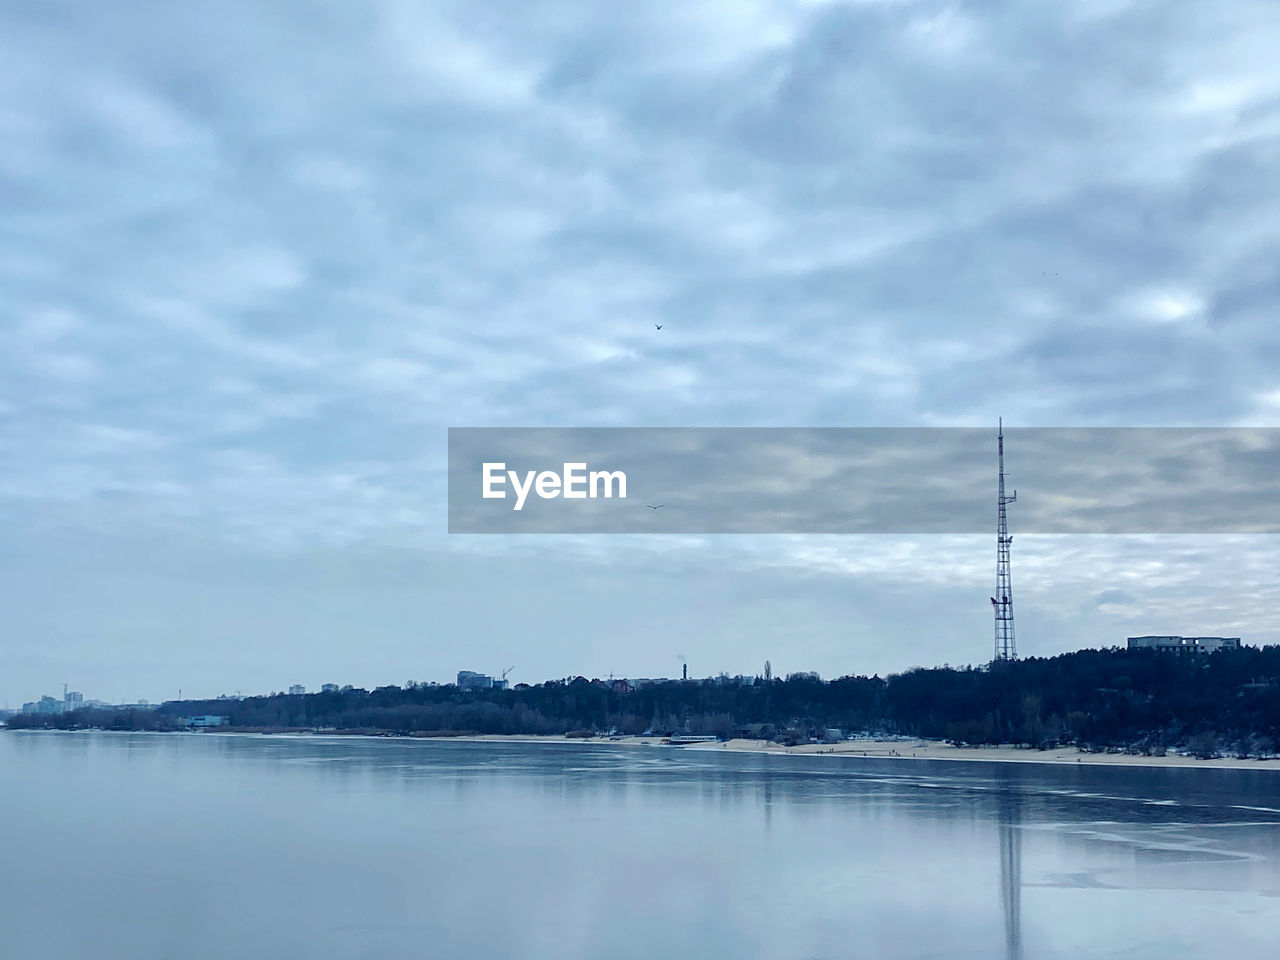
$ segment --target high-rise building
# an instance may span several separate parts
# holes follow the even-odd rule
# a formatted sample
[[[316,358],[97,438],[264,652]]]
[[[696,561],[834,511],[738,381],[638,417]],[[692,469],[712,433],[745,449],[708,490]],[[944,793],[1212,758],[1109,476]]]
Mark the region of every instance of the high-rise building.
[[[1127,649],[1152,649],[1162,652],[1193,654],[1205,654],[1227,649],[1240,649],[1242,640],[1237,637],[1202,637],[1150,636],[1127,637]]]
[[[462,670],[457,673],[457,686],[461,689],[491,689],[494,685],[494,680],[491,676],[467,670]]]

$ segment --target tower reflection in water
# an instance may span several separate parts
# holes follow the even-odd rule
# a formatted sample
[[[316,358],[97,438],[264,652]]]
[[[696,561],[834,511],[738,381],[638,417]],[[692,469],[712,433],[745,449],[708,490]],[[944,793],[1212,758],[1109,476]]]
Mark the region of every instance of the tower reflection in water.
[[[1000,848],[1001,894],[1003,910],[1007,960],[1022,960],[1021,914],[1021,866],[1022,854],[1021,843],[1022,799],[1015,793],[1010,792],[1003,795],[999,802],[998,825]]]

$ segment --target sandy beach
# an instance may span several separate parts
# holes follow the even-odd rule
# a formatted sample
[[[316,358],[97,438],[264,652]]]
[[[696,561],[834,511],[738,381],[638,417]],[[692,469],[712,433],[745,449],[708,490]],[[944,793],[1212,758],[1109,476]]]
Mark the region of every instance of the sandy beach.
[[[681,751],[732,751],[777,754],[901,760],[932,760],[1090,765],[1265,770],[1280,771],[1280,758],[1258,759],[1219,758],[1206,759],[1170,754],[1162,757],[1109,753],[1085,753],[1073,747],[1039,750],[1012,746],[958,747],[940,741],[922,740],[858,740],[827,744],[805,744],[789,747],[769,741],[735,739],[727,741],[680,746]],[[605,737],[577,738],[525,735],[503,736],[492,735],[446,738],[466,741],[583,743],[638,747],[662,746],[662,737]]]

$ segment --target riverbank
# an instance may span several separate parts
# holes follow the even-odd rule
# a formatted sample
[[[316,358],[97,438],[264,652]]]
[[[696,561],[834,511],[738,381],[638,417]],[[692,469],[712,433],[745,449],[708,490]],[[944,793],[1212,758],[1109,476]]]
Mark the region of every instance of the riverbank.
[[[681,745],[673,748],[694,752],[726,751],[794,756],[835,756],[857,759],[1033,763],[1052,765],[1078,765],[1257,770],[1280,771],[1280,757],[1261,759],[1242,759],[1234,757],[1200,758],[1170,753],[1164,756],[1085,752],[1069,746],[1045,750],[1009,745],[981,746],[957,746],[941,741],[917,739],[893,740],[860,739],[829,744],[801,744],[789,747],[770,741],[739,739]],[[434,736],[385,734],[371,731],[342,731],[299,728],[229,729],[212,728],[198,731],[108,731],[205,736],[257,736],[362,738],[464,742],[582,744],[638,748],[663,746],[666,738],[654,736],[601,736],[581,737],[523,734],[504,735],[464,734]],[[53,730],[41,732],[74,732]]]
[[[685,751],[727,751],[803,756],[834,756],[888,760],[941,760],[975,762],[1005,762],[1059,765],[1089,765],[1219,769],[1280,770],[1280,758],[1259,759],[1220,758],[1208,759],[1170,754],[1162,757],[1111,753],[1088,753],[1071,746],[1045,750],[1013,746],[959,747],[941,741],[921,740],[857,740],[826,744],[803,744],[789,747],[769,741],[733,739],[728,741],[680,746]],[[439,739],[503,742],[580,743],[640,747],[661,746],[663,737],[608,737],[572,738],[557,736],[513,735],[471,735]]]

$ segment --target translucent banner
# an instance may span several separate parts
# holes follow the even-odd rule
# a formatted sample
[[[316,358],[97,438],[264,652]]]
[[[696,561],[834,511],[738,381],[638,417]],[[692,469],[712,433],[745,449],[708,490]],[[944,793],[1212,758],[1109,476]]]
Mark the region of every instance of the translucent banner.
[[[996,430],[963,428],[454,428],[449,431],[449,529],[451,533],[993,533],[997,491]],[[1019,496],[1008,512],[1013,533],[1280,533],[1280,430],[1231,428],[1005,428],[1006,485]]]

